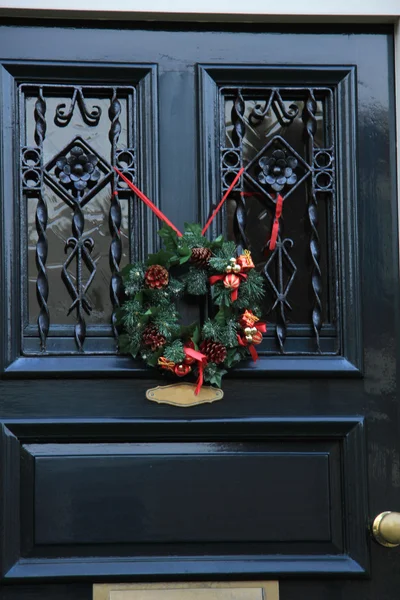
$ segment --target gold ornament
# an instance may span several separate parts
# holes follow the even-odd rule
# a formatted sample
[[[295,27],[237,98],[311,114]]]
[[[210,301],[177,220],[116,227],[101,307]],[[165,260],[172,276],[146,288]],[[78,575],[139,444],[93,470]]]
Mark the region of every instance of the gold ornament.
[[[245,335],[250,335],[252,332],[252,328],[248,327],[245,327],[244,331]]]
[[[252,335],[247,335],[246,337],[246,341],[248,342],[252,342],[253,338]]]
[[[235,264],[233,267],[233,272],[235,273],[239,273],[241,270],[241,268],[239,264]]]
[[[232,271],[232,267],[228,265],[225,270],[226,273],[231,273]]]
[[[256,327],[252,327],[251,329],[251,333],[253,334],[257,332],[258,331]]]
[[[233,267],[236,263],[236,258],[233,258],[233,256],[230,260],[230,262],[232,265]]]

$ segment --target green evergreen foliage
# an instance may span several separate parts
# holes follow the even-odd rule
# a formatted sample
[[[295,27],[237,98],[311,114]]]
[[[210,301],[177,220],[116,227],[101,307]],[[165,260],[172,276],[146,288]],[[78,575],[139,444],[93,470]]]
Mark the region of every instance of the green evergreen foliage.
[[[219,367],[213,363],[208,363],[204,370],[204,381],[221,388],[222,380],[222,376],[228,372],[226,370]]]
[[[166,250],[173,253],[177,250],[178,246],[178,237],[176,232],[172,228],[165,224],[163,224],[162,228],[158,232],[158,234],[162,239]]]
[[[238,343],[237,340],[237,324],[232,318],[223,323],[219,322],[214,319],[207,319],[203,326],[202,332],[205,339],[210,339],[221,343],[228,348],[236,347]]]
[[[125,289],[125,293],[129,296],[134,296],[143,287],[144,281],[145,270],[142,263],[135,263],[124,268],[121,272]]]
[[[177,327],[179,316],[178,312],[176,310],[174,305],[169,304],[166,306],[163,305],[160,309],[152,318],[152,323],[156,326],[159,333],[169,339],[180,329]]]
[[[232,241],[225,241],[215,252],[215,256],[222,259],[229,259],[237,256],[237,249],[235,243]]]
[[[202,235],[202,227],[197,224],[193,224],[185,223],[185,231],[183,235],[179,240],[179,244],[190,248],[201,247],[210,247],[211,243]]]
[[[239,288],[238,298],[237,302],[238,308],[243,308],[252,307],[257,302],[261,300],[264,295],[264,280],[262,275],[253,269],[248,272],[247,277],[241,284]]]
[[[226,258],[215,256],[211,258],[209,262],[211,269],[217,273],[224,273],[226,268],[230,263],[230,260]]]
[[[173,296],[178,297],[182,294],[183,294],[185,287],[185,285],[183,281],[172,277],[170,277],[168,289],[169,289],[169,293]]]
[[[214,287],[213,294],[213,300],[215,305],[225,307],[230,307],[232,303],[231,300],[231,290],[226,288],[225,287],[222,282],[218,282]]]
[[[194,267],[190,267],[188,272],[185,278],[186,290],[188,294],[195,295],[197,296],[206,294],[208,290],[208,275],[206,270]]]
[[[166,359],[175,363],[182,363],[185,358],[185,354],[183,348],[184,348],[183,344],[181,340],[176,340],[165,347],[163,351],[163,355]]]

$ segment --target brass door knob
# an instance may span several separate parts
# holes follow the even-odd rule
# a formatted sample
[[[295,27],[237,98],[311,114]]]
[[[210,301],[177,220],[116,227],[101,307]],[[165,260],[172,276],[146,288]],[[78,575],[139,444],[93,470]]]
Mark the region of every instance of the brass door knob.
[[[400,513],[396,512],[386,511],[378,515],[375,519],[372,526],[372,533],[376,541],[380,544],[386,547],[395,547],[400,545]]]

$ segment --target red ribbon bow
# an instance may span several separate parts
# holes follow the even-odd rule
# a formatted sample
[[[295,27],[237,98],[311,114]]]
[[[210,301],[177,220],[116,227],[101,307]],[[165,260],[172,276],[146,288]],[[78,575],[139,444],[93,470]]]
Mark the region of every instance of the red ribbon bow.
[[[276,203],[275,216],[273,224],[271,236],[269,244],[269,250],[275,250],[279,229],[279,220],[282,214],[283,204],[283,198],[279,193],[278,195]]]
[[[254,345],[255,344],[252,344],[248,345],[246,341],[242,339],[239,335],[237,335],[237,339],[240,346],[249,348],[250,353],[252,358],[255,363],[259,359],[258,354]],[[262,333],[266,333],[267,330],[266,323],[260,322],[254,324],[254,326],[258,331]]]
[[[227,275],[228,274],[223,274],[219,275],[215,275],[210,277],[209,278],[210,285],[213,285],[219,281],[224,280]],[[231,295],[231,301],[233,302],[237,300],[238,296],[238,288],[232,290]],[[239,278],[246,279],[247,275],[243,273],[235,273],[234,275],[238,276]]]
[[[198,395],[203,384],[204,378],[204,369],[207,364],[207,357],[200,352],[192,348],[184,346],[184,351],[186,355],[196,360],[198,364],[198,370],[199,374],[195,391],[195,395]]]

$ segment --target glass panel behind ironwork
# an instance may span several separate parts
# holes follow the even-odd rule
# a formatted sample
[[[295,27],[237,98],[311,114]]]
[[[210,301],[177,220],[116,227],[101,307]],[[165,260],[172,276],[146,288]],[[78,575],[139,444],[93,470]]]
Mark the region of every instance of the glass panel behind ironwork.
[[[321,352],[321,338],[336,336],[336,325],[335,246],[335,207],[334,203],[335,183],[333,136],[333,97],[330,89],[286,88],[222,89],[223,102],[221,152],[221,173],[222,189],[227,189],[241,166],[245,168],[244,175],[227,202],[226,211],[228,236],[251,250],[256,267],[265,275],[267,292],[264,304],[264,316],[269,323],[270,335],[276,336],[276,350],[285,353],[287,336],[314,336],[313,352]],[[279,197],[283,199],[276,246],[272,250],[270,243]]]
[[[114,87],[90,87],[51,85],[22,85],[20,90],[21,152],[21,191],[23,198],[26,237],[27,289],[24,318],[25,336],[40,338],[40,348],[42,353],[48,349],[48,338],[75,338],[76,351],[84,351],[85,339],[93,335],[113,338],[116,333],[116,314],[122,292],[120,269],[129,261],[131,249],[129,230],[132,210],[126,184],[119,180],[112,166],[117,165],[131,180],[135,179],[136,156],[135,149],[135,112],[134,89],[128,86]],[[63,351],[62,341],[58,346],[52,339],[52,349]]]

